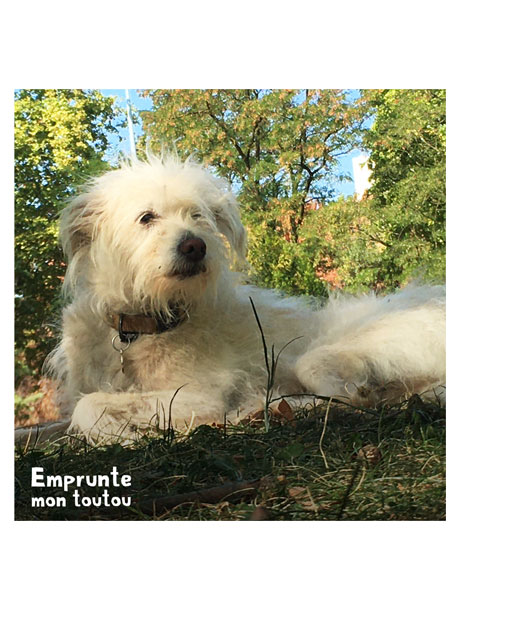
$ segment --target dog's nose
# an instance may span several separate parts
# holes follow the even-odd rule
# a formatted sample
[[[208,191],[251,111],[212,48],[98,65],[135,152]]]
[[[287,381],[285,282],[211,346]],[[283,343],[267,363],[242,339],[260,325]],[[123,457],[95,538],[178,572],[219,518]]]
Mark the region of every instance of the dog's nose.
[[[178,250],[181,255],[191,262],[199,262],[205,257],[206,253],[206,243],[200,238],[197,237],[193,238],[188,238],[180,242],[178,246]]]

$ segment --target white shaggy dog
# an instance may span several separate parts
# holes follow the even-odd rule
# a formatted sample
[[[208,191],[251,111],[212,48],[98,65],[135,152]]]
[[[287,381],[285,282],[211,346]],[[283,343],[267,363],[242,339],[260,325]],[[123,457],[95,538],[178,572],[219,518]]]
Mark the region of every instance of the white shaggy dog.
[[[180,428],[223,420],[224,414],[263,401],[267,378],[262,341],[249,297],[253,300],[269,348],[284,349],[279,358],[274,385],[276,394],[313,394],[342,397],[359,406],[400,399],[412,393],[435,392],[445,381],[445,327],[444,294],[442,287],[414,286],[387,297],[332,297],[323,309],[304,298],[283,298],[277,293],[242,284],[240,275],[229,270],[231,259],[245,259],[246,238],[234,197],[224,184],[194,162],[179,163],[175,158],[148,158],[147,162],[135,161],[96,179],[62,214],[61,239],[69,262],[64,288],[72,300],[63,313],[63,340],[49,358],[50,369],[64,382],[65,399],[72,415],[71,429],[85,433],[92,441],[132,437],[150,424]]]

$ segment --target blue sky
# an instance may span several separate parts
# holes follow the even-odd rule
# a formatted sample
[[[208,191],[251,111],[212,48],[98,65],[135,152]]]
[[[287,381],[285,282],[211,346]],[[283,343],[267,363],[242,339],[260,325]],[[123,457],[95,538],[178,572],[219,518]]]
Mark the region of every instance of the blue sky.
[[[122,132],[123,138],[122,142],[118,142],[117,137],[111,136],[111,145],[108,154],[109,159],[115,159],[120,151],[128,155],[130,151],[129,137],[127,127]],[[129,92],[133,110],[136,114],[140,111],[153,108],[151,99],[140,96],[137,89],[130,89]],[[341,168],[344,172],[352,177],[352,158],[360,154],[360,150],[355,150],[340,159]],[[354,192],[354,181],[340,182],[335,183],[336,196],[345,195],[352,195]],[[125,109],[126,103],[125,89],[100,90],[103,94],[117,97],[119,105]],[[134,127],[136,138],[142,134],[141,124],[137,123]],[[354,90],[351,92],[358,92]]]

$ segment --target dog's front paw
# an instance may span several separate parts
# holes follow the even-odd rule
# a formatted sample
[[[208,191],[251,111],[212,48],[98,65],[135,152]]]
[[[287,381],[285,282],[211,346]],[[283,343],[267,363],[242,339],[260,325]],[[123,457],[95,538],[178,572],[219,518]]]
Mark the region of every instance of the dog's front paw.
[[[102,395],[98,393],[92,393],[83,396],[77,403],[73,411],[71,423],[69,429],[69,433],[81,433],[88,434],[101,420],[107,408],[107,404],[102,399]]]
[[[68,433],[74,434],[79,433],[84,435],[90,441],[112,441],[129,438],[134,439],[134,433],[137,427],[133,420],[133,416],[137,410],[129,394],[122,394],[123,400],[119,400],[120,395],[98,392],[94,392],[83,396],[78,402],[73,412],[71,422]]]
[[[211,400],[208,407],[197,392],[193,391],[188,394],[181,391],[178,396],[177,391],[145,393],[110,393],[96,392],[85,395],[78,402],[73,413],[69,433],[82,433],[88,441],[105,443],[118,442],[131,442],[150,432],[167,430],[172,428],[181,432],[188,431],[200,424],[215,422],[222,418],[224,409],[220,401]]]

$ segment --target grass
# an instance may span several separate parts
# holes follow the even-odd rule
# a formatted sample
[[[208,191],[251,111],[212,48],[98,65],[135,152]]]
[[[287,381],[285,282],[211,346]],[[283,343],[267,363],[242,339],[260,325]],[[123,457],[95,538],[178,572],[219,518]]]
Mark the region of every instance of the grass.
[[[66,438],[49,446],[17,449],[15,469],[15,519],[20,520],[422,520],[445,520],[445,413],[443,408],[415,397],[401,405],[370,411],[356,409],[335,401],[299,410],[294,417],[272,419],[269,431],[258,421],[232,426],[200,426],[185,438],[166,431],[162,436],[142,439],[133,445],[92,446],[77,438]],[[121,489],[109,488],[110,493],[131,497],[132,507],[77,508],[72,505],[70,490],[65,495],[60,488],[31,488],[31,467],[42,466],[46,475],[107,475],[115,464],[120,474],[131,474],[131,487]],[[67,507],[31,507],[33,491],[35,496],[68,497]],[[246,490],[225,497],[226,491],[212,492],[227,483],[234,492],[239,482],[253,482]],[[80,488],[83,496],[99,496],[104,488]]]

